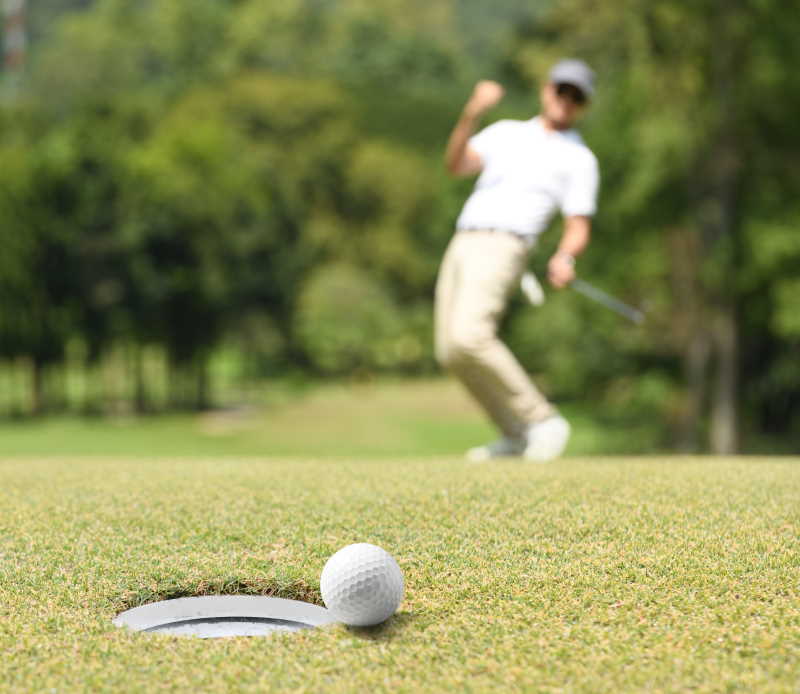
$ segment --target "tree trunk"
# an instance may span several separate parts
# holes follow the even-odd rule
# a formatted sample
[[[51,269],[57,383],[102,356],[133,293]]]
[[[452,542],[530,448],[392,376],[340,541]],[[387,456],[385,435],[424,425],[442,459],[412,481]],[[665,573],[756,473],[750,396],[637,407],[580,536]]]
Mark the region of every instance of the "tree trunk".
[[[741,263],[742,248],[738,237],[740,206],[739,202],[744,172],[743,138],[740,129],[736,87],[738,79],[747,60],[750,42],[743,33],[741,22],[741,2],[733,6],[726,0],[716,0],[717,10],[716,16],[721,18],[719,48],[711,58],[711,78],[719,117],[716,141],[709,158],[709,180],[715,215],[709,229],[711,240],[710,247],[720,244],[720,265],[712,294],[715,299],[715,316],[711,327],[716,357],[716,369],[711,401],[709,443],[714,454],[729,455],[738,452],[739,438],[738,403],[739,358],[737,313],[735,305],[737,290],[736,280]]]
[[[729,455],[737,452],[739,435],[738,430],[737,394],[738,374],[738,345],[735,313],[732,307],[727,307],[715,322],[713,334],[717,361],[711,404],[710,443],[712,452],[721,455]]]
[[[705,407],[708,380],[707,375],[711,352],[711,341],[708,332],[698,330],[691,337],[688,345],[684,353],[684,373],[686,389],[685,404],[678,425],[677,448],[684,453],[694,453],[700,451],[700,436]]]
[[[33,415],[39,415],[43,413],[45,409],[44,376],[44,366],[40,360],[34,358],[32,362],[31,381],[31,410]]]
[[[712,452],[722,455],[736,454],[738,448],[738,409],[737,405],[739,368],[737,316],[735,306],[736,284],[735,280],[740,262],[740,245],[737,238],[737,193],[741,167],[736,145],[732,142],[722,142],[712,160],[714,164],[711,208],[713,212],[706,230],[710,251],[717,250],[716,267],[709,293],[713,298],[713,318],[710,326],[716,367],[711,395],[709,443]]]
[[[132,354],[133,366],[134,394],[134,409],[137,414],[145,414],[150,410],[144,369],[143,346],[137,342],[133,346],[133,356]]]
[[[674,427],[674,440],[677,449],[684,453],[696,453],[702,449],[701,434],[704,430],[708,392],[708,373],[712,351],[712,339],[707,326],[707,299],[702,280],[702,267],[704,252],[701,236],[694,229],[681,226],[670,229],[669,238],[671,282],[676,310],[673,315],[671,333],[682,356],[685,391]]]
[[[196,357],[196,375],[195,408],[199,411],[210,409],[210,387],[208,371],[208,360],[204,355]]]

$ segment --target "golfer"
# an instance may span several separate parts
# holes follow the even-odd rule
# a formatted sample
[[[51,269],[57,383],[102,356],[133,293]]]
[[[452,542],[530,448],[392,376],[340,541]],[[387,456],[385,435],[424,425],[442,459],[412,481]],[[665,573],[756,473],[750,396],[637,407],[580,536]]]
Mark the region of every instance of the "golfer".
[[[466,456],[475,462],[503,456],[520,456],[533,461],[548,461],[561,455],[569,440],[570,425],[532,382],[510,350],[497,336],[498,324],[511,294],[517,289],[531,250],[555,213],[560,211],[565,222],[558,249],[548,262],[548,279],[555,288],[565,288],[575,277],[574,263],[589,242],[599,178],[596,158],[573,127],[594,93],[594,72],[579,60],[563,60],[553,67],[541,91],[541,114],[527,121],[501,120],[475,134],[482,116],[501,100],[505,90],[495,81],[478,81],[450,136],[446,152],[447,171],[456,176],[480,175],[457,220],[455,233],[442,260],[436,287],[435,316],[435,343],[438,362],[455,374],[486,412],[503,435],[497,442],[471,449]]]

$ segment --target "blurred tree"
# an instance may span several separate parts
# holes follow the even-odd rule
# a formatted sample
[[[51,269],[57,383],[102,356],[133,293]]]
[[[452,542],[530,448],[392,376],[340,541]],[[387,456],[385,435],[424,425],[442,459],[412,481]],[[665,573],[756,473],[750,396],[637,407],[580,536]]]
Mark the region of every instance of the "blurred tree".
[[[798,146],[798,135],[775,105],[798,93],[798,79],[788,75],[785,67],[797,61],[798,44],[791,36],[795,15],[779,2],[706,0],[690,3],[666,0],[644,6],[631,0],[619,0],[599,6],[584,0],[556,4],[545,22],[519,43],[512,61],[523,76],[543,75],[548,64],[562,53],[584,56],[599,69],[601,89],[588,135],[606,166],[604,211],[598,220],[602,235],[618,241],[632,260],[663,253],[667,262],[624,263],[620,283],[643,287],[659,277],[652,272],[659,269],[673,283],[672,316],[652,338],[661,341],[665,329],[682,355],[688,394],[679,421],[679,445],[694,449],[708,403],[710,448],[724,454],[738,449],[737,407],[740,392],[749,392],[771,368],[762,362],[756,371],[743,370],[741,325],[761,321],[748,302],[750,295],[742,283],[755,269],[747,249],[748,225],[768,212],[760,203],[766,192],[777,188],[772,176],[786,164],[786,148]],[[770,329],[779,340],[788,335],[786,323],[774,322]],[[783,278],[760,276],[762,290]],[[798,171],[785,171],[796,185]],[[636,251],[644,243],[650,249],[646,254]],[[788,203],[786,185],[781,200]]]
[[[796,17],[776,0],[638,1],[482,4],[475,0],[400,3],[395,0],[141,0],[32,2],[33,47],[29,78],[21,104],[0,114],[0,354],[33,363],[35,401],[45,403],[44,375],[77,339],[89,364],[98,363],[118,345],[135,344],[139,407],[148,405],[140,353],[155,346],[169,353],[175,376],[174,400],[193,407],[211,401],[205,364],[223,339],[259,352],[249,368],[296,367],[341,374],[363,363],[375,369],[424,370],[430,361],[430,301],[438,263],[469,182],[446,182],[439,159],[448,133],[474,78],[500,77],[510,91],[496,117],[528,117],[536,105],[531,93],[554,59],[572,52],[597,66],[601,86],[583,132],[603,163],[603,191],[595,242],[580,271],[635,304],[647,296],[649,319],[644,331],[623,326],[569,293],[554,297],[537,320],[518,304],[507,320],[510,338],[555,395],[601,403],[604,410],[667,414],[678,446],[694,450],[707,432],[716,451],[733,450],[738,437],[737,404],[755,429],[787,435],[800,419],[797,301],[800,250],[797,237],[798,135],[786,112],[798,99]],[[376,352],[352,336],[381,334]],[[546,255],[557,234],[543,239],[534,266]],[[350,312],[341,298],[364,297]],[[342,310],[347,330],[332,336]]]
[[[0,176],[0,213],[4,222],[0,225],[0,245],[4,248],[0,265],[0,351],[6,357],[27,357],[31,365],[31,410],[37,414],[49,408],[45,380],[48,368],[62,360],[75,315],[75,269],[71,253],[68,217],[73,210],[74,199],[65,183],[64,170],[70,166],[70,153],[63,143],[51,142],[34,152],[20,145],[8,144],[2,150],[3,167]]]
[[[391,368],[398,369],[410,355],[415,362],[419,357],[419,346],[414,342],[408,350],[409,337],[401,314],[394,300],[370,275],[354,266],[337,263],[321,266],[307,279],[299,296],[298,309],[295,317],[297,334],[312,363],[320,372],[328,374],[347,374]]]
[[[27,89],[29,94],[40,99],[41,106],[65,117],[89,104],[110,104],[128,100],[145,101],[154,111],[167,99],[175,97],[187,88],[218,76],[220,54],[225,43],[230,14],[228,2],[214,0],[196,0],[189,2],[158,3],[147,0],[135,3],[124,0],[96,0],[91,11],[65,14],[54,27],[48,40],[35,48]]]
[[[302,275],[309,270],[319,250],[302,236],[306,221],[319,205],[325,205],[343,145],[351,136],[341,95],[321,83],[252,76],[189,92],[159,123],[152,137],[131,154],[124,231],[133,263],[137,334],[141,340],[154,339],[165,343],[175,367],[190,365],[198,371],[197,405],[206,404],[204,368],[212,348],[236,321],[237,313],[266,310],[290,348],[295,297]]]

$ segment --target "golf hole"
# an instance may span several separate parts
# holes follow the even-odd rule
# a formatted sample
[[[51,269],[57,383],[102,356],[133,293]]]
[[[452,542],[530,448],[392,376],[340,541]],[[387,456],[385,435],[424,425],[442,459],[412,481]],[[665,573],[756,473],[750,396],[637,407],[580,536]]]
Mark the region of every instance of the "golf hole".
[[[299,631],[337,622],[326,608],[306,602],[281,598],[254,596],[219,595],[170,599],[133,608],[120,613],[112,622],[117,626],[145,633],[156,633],[177,636],[192,636],[200,638],[218,638],[240,636],[266,636],[276,632]]]

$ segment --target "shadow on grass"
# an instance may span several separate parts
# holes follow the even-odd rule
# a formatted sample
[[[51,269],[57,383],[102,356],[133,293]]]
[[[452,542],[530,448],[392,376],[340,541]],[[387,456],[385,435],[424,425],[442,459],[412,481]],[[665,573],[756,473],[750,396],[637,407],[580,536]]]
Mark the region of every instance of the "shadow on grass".
[[[274,578],[266,579],[254,579],[235,577],[228,577],[216,579],[200,580],[193,583],[166,583],[127,590],[111,600],[116,611],[120,612],[147,604],[172,599],[217,595],[242,595],[274,597],[296,600],[323,606],[324,604],[319,590],[304,582],[296,579],[283,581]]]
[[[412,612],[400,612],[381,624],[369,627],[348,626],[347,629],[352,636],[366,640],[380,642],[389,640],[414,621],[416,617]]]

